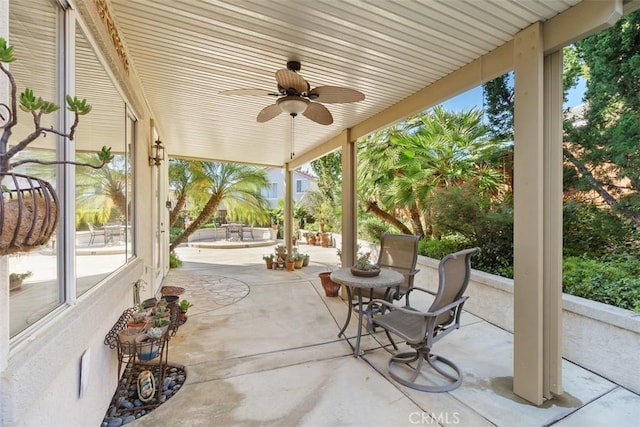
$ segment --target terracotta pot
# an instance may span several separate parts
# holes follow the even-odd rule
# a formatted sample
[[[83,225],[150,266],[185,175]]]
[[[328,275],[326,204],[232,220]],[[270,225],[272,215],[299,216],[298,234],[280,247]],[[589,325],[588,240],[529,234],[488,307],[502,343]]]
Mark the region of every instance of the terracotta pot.
[[[320,235],[320,242],[322,247],[329,247],[329,235],[328,233],[324,233]]]
[[[321,279],[321,283],[325,291],[326,297],[337,297],[339,289],[340,289],[341,285],[331,280],[330,276],[331,272],[323,272],[318,275]]]
[[[266,268],[270,270],[273,269],[273,262],[271,261],[272,262],[267,261],[266,264]]]
[[[286,263],[286,267],[287,271],[294,271],[295,269],[295,262],[291,261],[287,261]]]

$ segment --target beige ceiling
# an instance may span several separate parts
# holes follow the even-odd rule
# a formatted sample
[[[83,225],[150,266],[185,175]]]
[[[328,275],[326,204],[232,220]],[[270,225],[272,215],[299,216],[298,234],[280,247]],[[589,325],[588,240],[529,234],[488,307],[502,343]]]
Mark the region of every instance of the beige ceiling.
[[[298,156],[378,113],[507,42],[522,29],[537,21],[545,21],[581,0],[380,0],[358,1],[328,0],[180,0],[111,0],[111,8],[134,69],[138,73],[164,142],[168,145],[170,155],[177,156],[280,166],[290,160],[290,118],[285,113],[266,123],[256,123],[256,116],[261,109],[274,102],[274,97],[236,96],[220,95],[221,90],[248,89],[277,90],[274,73],[285,66],[288,59],[302,62],[301,74],[312,86],[333,85],[357,89],[366,95],[365,101],[349,104],[326,104],[335,119],[333,125],[323,126],[302,117],[295,118],[295,152]]]

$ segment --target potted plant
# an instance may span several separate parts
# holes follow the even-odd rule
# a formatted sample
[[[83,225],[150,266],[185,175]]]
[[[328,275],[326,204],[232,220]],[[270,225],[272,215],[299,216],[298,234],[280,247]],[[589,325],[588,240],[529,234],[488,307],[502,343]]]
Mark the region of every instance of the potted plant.
[[[179,306],[179,320],[181,324],[185,322],[186,322],[188,309],[194,305],[188,301],[189,300],[184,299],[180,301]]]
[[[4,38],[0,37],[0,72],[8,78],[10,95],[9,105],[0,102],[0,127],[2,131],[0,138],[0,194],[2,198],[0,206],[0,215],[3,219],[3,225],[0,237],[0,256],[18,252],[25,252],[48,242],[56,227],[58,218],[58,198],[51,184],[42,179],[12,172],[14,167],[27,163],[36,163],[45,165],[62,164],[72,164],[99,169],[113,159],[110,148],[104,147],[98,154],[99,165],[69,161],[47,161],[39,159],[22,159],[11,162],[12,158],[41,136],[51,134],[59,136],[70,141],[74,139],[75,132],[80,116],[88,114],[92,108],[85,100],[66,95],[67,109],[74,114],[74,121],[67,133],[41,124],[42,116],[58,111],[60,106],[36,96],[31,89],[27,87],[18,97],[16,81],[6,65],[14,61],[13,48]],[[21,140],[13,144],[9,144],[13,129],[18,123],[18,108],[32,115],[33,130]]]
[[[310,261],[310,255],[308,254],[304,254],[303,257],[303,267],[308,266]]]
[[[282,245],[276,245],[275,250],[274,267],[281,269],[285,267],[285,263],[287,256],[287,250],[286,246]]]
[[[263,259],[266,263],[266,268],[269,269],[273,269],[274,255],[272,254],[265,254],[267,255],[263,255]]]
[[[294,271],[295,267],[295,263],[296,259],[295,255],[289,255],[288,257],[287,255],[285,262],[287,271]]]
[[[331,238],[330,233],[328,233],[322,232],[324,233],[320,233],[320,242],[322,247],[326,247],[325,248],[330,246],[330,240]]]
[[[167,331],[157,327],[153,327],[148,329],[145,333],[138,335],[135,339],[137,350],[138,358],[143,361],[148,361],[157,357],[160,350],[161,340]]]
[[[132,314],[131,320],[127,323],[128,327],[133,328],[145,328],[150,323],[149,312],[142,304],[138,304],[138,311]]]
[[[298,253],[294,255],[294,268],[299,269],[301,269],[303,266],[304,258],[304,254]]]
[[[13,291],[21,288],[24,280],[34,274],[30,271],[28,271],[24,273],[12,273],[9,275],[10,285],[10,291]]]
[[[277,245],[274,250],[275,252],[277,262],[278,261],[285,261],[287,254],[287,247],[284,245]]]
[[[339,289],[340,289],[341,285],[334,281],[330,279],[331,272],[322,272],[318,275],[320,279],[322,287],[325,291],[325,295],[328,297],[337,297]]]
[[[355,265],[351,267],[351,273],[356,276],[367,277],[372,277],[376,276],[380,274],[380,267],[376,264],[371,263],[370,258],[371,254],[368,252],[357,257]]]

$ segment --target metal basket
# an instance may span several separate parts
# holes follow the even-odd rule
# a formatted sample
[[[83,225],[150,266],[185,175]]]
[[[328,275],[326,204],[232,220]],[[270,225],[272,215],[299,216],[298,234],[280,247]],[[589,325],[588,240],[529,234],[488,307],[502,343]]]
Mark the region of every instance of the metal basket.
[[[5,255],[17,252],[26,252],[47,243],[56,229],[58,218],[58,200],[54,189],[47,181],[30,176],[14,173],[0,173],[0,192],[2,199],[0,206],[0,255]]]

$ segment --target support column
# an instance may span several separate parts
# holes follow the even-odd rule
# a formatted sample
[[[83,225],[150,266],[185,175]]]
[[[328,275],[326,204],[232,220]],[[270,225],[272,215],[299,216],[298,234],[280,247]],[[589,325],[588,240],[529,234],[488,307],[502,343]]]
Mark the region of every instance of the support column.
[[[514,123],[514,314],[514,393],[539,406],[543,401],[543,204],[544,181],[543,176],[543,58],[542,25],[538,22],[520,32],[514,39],[515,102]]]
[[[10,314],[9,267],[9,256],[2,256],[0,259],[0,373],[4,372],[8,363],[10,332],[9,325]],[[8,20],[9,10],[8,0],[0,0],[0,36],[9,41],[9,34]],[[3,74],[1,79],[0,90],[0,102],[8,104],[9,98],[8,84],[6,84],[6,79]],[[3,403],[6,396],[2,392],[3,387],[0,387],[0,418],[0,425],[3,425],[2,420],[2,413],[4,413]],[[0,378],[0,385],[4,385],[3,374]]]
[[[544,62],[544,147],[543,151],[544,171],[544,206],[543,211],[544,227],[543,266],[544,270],[543,291],[544,316],[543,325],[544,342],[543,365],[544,376],[543,381],[543,394],[546,399],[553,398],[552,394],[563,394],[562,379],[562,244],[563,229],[562,212],[563,190],[563,143],[562,139],[563,127],[563,52],[560,50],[545,57]]]
[[[292,243],[293,231],[293,171],[289,169],[288,164],[285,170],[285,186],[284,209],[284,229],[283,231],[285,244],[287,248],[287,254],[291,254],[293,245]]]
[[[350,132],[348,129],[341,134],[342,142],[342,223],[342,267],[354,265],[357,248],[357,195],[356,191],[357,171],[357,149],[355,141],[350,141]]]

